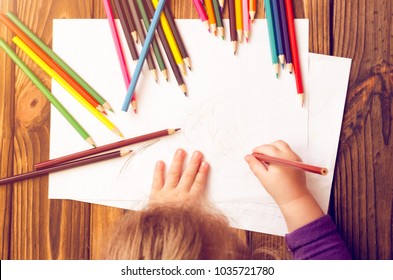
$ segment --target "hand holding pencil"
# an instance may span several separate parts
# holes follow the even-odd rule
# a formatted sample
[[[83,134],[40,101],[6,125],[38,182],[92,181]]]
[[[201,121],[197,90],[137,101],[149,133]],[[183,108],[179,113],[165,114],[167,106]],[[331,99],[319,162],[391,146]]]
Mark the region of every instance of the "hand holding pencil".
[[[325,215],[322,210],[308,189],[306,181],[305,172],[298,168],[292,168],[295,166],[280,164],[262,162],[254,155],[247,155],[245,159],[249,165],[252,171],[266,190],[272,197],[280,208],[281,211],[284,216],[289,232],[297,229]],[[280,140],[268,145],[262,145],[255,148],[253,153],[268,155],[275,158],[282,159],[287,162],[297,162],[301,163],[300,157],[290,148],[288,144]]]

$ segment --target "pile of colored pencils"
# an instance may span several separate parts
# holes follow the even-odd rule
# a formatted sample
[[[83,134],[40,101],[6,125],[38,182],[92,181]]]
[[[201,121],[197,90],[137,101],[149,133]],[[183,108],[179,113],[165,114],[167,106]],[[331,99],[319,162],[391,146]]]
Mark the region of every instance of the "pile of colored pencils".
[[[36,164],[33,171],[28,172],[5,178],[0,178],[0,186],[2,185],[11,184],[23,180],[34,178],[56,172],[104,161],[121,157],[131,154],[134,151],[127,149],[122,149],[127,146],[170,135],[181,129],[176,129],[166,129],[150,133],[127,139],[90,149],[67,155],[39,163]]]
[[[165,6],[166,0],[103,0],[104,7],[106,12],[117,53],[125,84],[128,89],[126,98],[122,109],[126,112],[130,104],[136,111],[136,97],[135,90],[145,59],[149,70],[156,82],[158,81],[157,70],[156,63],[165,80],[168,80],[168,70],[163,57],[165,52],[166,56],[176,80],[182,92],[187,96],[187,88],[184,81],[183,75],[186,75],[186,66],[191,70],[191,61],[173,16],[169,8]],[[130,53],[133,61],[136,65],[132,79],[128,69],[125,57],[126,52]],[[119,32],[123,32],[127,42],[128,50],[123,50],[119,37]],[[116,26],[114,12],[118,15],[121,25],[121,31]],[[137,46],[140,42],[142,49],[138,55]],[[163,46],[164,52],[161,51],[158,42]],[[157,37],[155,31],[157,31]]]
[[[13,37],[13,42],[31,59],[43,70],[54,79],[100,122],[113,132],[122,137],[122,135],[118,129],[110,120],[106,118],[106,109],[112,110],[108,102],[102,97],[49,47],[13,14],[7,11],[6,16],[0,14],[0,21],[4,24],[18,36]],[[95,143],[88,133],[69,112],[53,95],[50,91],[4,40],[0,39],[0,46],[30,79],[45,96],[73,127],[78,134],[91,145],[95,146]]]
[[[233,47],[234,54],[236,55],[238,51],[238,45],[243,42],[243,36],[246,42],[248,42],[250,37],[251,28],[251,24],[254,20],[257,9],[257,0],[228,0],[226,6],[225,4],[225,0],[193,0],[193,3],[200,19],[206,26],[209,32],[222,38],[225,39],[225,27],[223,23],[223,16],[224,8],[228,5],[230,32],[230,37]]]
[[[297,47],[294,19],[292,0],[264,0],[264,7],[266,15],[273,68],[277,78],[279,75],[279,65],[286,69],[291,73],[295,73],[297,92],[301,104],[303,107],[304,97],[300,64]],[[224,27],[222,19],[222,15],[224,10],[224,5],[228,7],[230,35],[230,40],[233,45],[234,54],[238,53],[238,45],[243,41],[243,37],[249,42],[251,28],[250,23],[253,23],[257,10],[257,0],[193,0],[193,3],[200,19],[211,33],[218,35],[224,39]]]
[[[270,46],[273,65],[277,78],[279,74],[279,66],[280,64],[284,70],[285,66],[289,72],[295,74],[297,92],[302,107],[303,106],[304,100],[304,94],[302,82],[302,78],[297,46],[293,9],[292,0],[264,0],[269,36]]]

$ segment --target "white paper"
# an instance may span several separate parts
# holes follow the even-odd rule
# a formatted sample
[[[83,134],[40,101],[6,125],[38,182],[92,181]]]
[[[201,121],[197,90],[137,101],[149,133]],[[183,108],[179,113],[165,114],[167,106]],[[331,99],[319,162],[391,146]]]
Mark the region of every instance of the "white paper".
[[[208,199],[227,216],[233,226],[244,229],[282,235],[286,233],[286,226],[281,214],[274,202],[251,173],[243,158],[253,147],[279,139],[286,140],[300,156],[312,164],[318,163],[307,160],[315,159],[321,161],[319,143],[313,144],[313,132],[308,130],[309,114],[322,122],[327,118],[323,111],[329,110],[331,103],[318,103],[314,110],[308,110],[308,101],[302,109],[297,98],[294,77],[283,71],[277,81],[272,68],[265,20],[258,20],[252,25],[252,42],[240,46],[238,56],[233,56],[231,44],[208,34],[199,20],[176,20],[192,60],[193,70],[184,78],[190,93],[188,99],[181,93],[173,76],[168,83],[162,79],[156,84],[145,68],[137,86],[138,115],[131,112],[124,113],[120,110],[126,90],[111,37],[107,20],[54,20],[53,49],[93,86],[116,110],[115,114],[109,116],[127,138],[163,129],[181,127],[181,131],[171,136],[163,138],[129,159],[119,159],[50,175],[49,197],[97,202],[101,204],[139,210],[145,206],[149,193],[154,164],[160,158],[169,164],[176,148],[182,147],[190,153],[196,149],[202,150],[211,166],[208,191]],[[61,117],[56,110],[51,109],[51,158],[90,148]],[[121,140],[100,123],[53,81],[52,91],[89,132],[99,145]],[[337,84],[336,102],[341,102],[333,112],[337,116],[321,141],[331,143],[324,146],[324,165],[333,171],[343,107],[348,79],[339,74],[335,79]],[[332,177],[311,176],[310,187],[322,206],[328,205]],[[307,72],[308,20],[297,20],[297,33],[303,72]],[[313,101],[313,92],[322,90],[309,78],[310,74],[303,76],[304,81],[313,91],[306,90],[306,100]],[[339,73],[337,69],[332,72],[325,69],[328,76]],[[146,143],[132,147],[137,150]],[[315,59],[310,58],[310,70]],[[308,143],[313,149],[308,151]],[[128,62],[132,60],[127,53]],[[329,63],[334,66],[339,63]]]

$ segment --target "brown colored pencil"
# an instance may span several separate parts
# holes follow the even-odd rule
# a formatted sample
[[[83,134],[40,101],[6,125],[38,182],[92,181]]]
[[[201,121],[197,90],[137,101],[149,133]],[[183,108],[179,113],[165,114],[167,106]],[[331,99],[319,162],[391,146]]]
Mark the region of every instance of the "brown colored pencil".
[[[39,170],[29,172],[5,178],[0,179],[0,185],[12,184],[18,181],[25,180],[52,173],[72,168],[83,166],[89,164],[100,162],[106,160],[117,158],[130,154],[133,150],[118,150],[120,151],[115,151],[78,160],[69,162]]]
[[[256,153],[251,154],[258,159],[260,161],[264,163],[277,164],[283,165],[294,168],[301,169],[301,170],[317,174],[323,175],[327,175],[328,172],[327,168],[320,167],[311,165],[296,161],[292,161],[275,157],[269,156],[264,154]]]
[[[54,159],[39,163],[36,164],[35,167],[36,170],[40,170],[44,169],[67,162],[73,161],[90,156],[96,155],[104,152],[116,149],[138,143],[165,136],[170,135],[181,129],[179,128],[175,129],[166,129],[147,134],[128,139],[123,140],[105,145],[91,149],[82,151],[72,154],[64,156]]]
[[[126,12],[124,7],[123,0],[114,0],[115,8],[119,17],[126,40],[133,60],[135,62],[138,60],[139,56],[136,48],[134,39],[131,33],[131,29],[130,24],[133,20],[127,16]]]
[[[164,11],[165,14],[178,46],[182,57],[184,62],[191,71],[191,61],[185,46],[183,40],[177,27],[173,16],[168,6],[165,6]]]
[[[146,34],[141,21],[141,16],[139,13],[139,9],[136,4],[134,0],[129,0],[124,2],[128,2],[132,17],[133,17],[138,34],[142,47],[145,42]],[[149,48],[146,59],[149,70],[152,74],[156,82],[158,78],[157,73],[154,62],[153,57],[151,52],[151,48]]]
[[[158,23],[156,30],[159,36],[161,42],[166,54],[176,80],[179,86],[183,93],[187,96],[187,88],[184,82],[183,77],[179,69],[172,52],[167,39],[160,23]],[[151,19],[153,16],[155,10],[153,4],[150,0],[145,0],[144,2],[146,10],[147,16]]]
[[[234,0],[228,0],[228,10],[229,14],[230,32],[230,39],[233,45],[234,54],[236,55],[237,53],[238,41],[237,36],[236,23],[235,4]]]
[[[101,105],[97,100],[93,97],[77,82],[62,68],[57,64],[39,47],[21,30],[16,26],[13,22],[3,15],[0,15],[0,20],[21,39],[25,44],[45,62],[51,68],[57,73],[73,88],[89,103],[99,111],[103,113],[105,112],[104,108]]]

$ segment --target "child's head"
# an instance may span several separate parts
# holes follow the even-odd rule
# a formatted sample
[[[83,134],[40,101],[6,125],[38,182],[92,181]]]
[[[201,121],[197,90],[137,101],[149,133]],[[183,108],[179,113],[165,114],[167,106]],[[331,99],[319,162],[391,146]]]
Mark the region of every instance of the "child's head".
[[[167,205],[153,207],[143,211],[135,212],[128,212],[120,221],[108,245],[107,251],[104,258],[109,259],[145,259],[149,260],[160,259],[242,259],[249,258],[247,246],[228,225],[226,219],[220,215],[213,214],[201,209],[186,207],[169,207]]]

